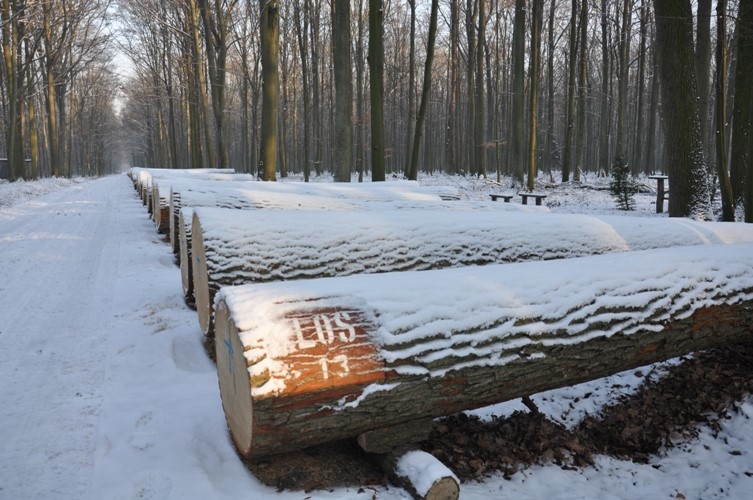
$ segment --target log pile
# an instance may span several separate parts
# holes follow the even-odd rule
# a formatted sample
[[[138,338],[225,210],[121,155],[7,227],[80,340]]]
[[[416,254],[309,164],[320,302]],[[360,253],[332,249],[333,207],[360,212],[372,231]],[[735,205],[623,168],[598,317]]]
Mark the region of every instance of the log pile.
[[[195,296],[202,330],[214,335],[221,398],[232,439],[240,454],[251,459],[344,438],[352,438],[416,498],[458,498],[458,478],[434,458],[414,450],[411,443],[424,439],[434,418],[596,378],[706,348],[736,342],[750,342],[753,325],[753,229],[737,224],[698,223],[683,219],[644,219],[553,215],[542,207],[457,201],[455,188],[423,188],[412,182],[376,185],[260,183],[227,172],[132,169],[130,176],[161,231],[169,227],[170,240],[180,263],[184,294],[189,304]]]
[[[235,445],[245,457],[258,457],[470,409],[600,377],[713,346],[751,340],[753,312],[753,244],[679,248],[557,261],[338,278],[225,287],[218,294],[216,325],[217,366],[223,405]]]
[[[647,221],[623,217],[606,217],[489,211],[480,218],[465,211],[432,210],[328,211],[278,211],[261,215],[256,212],[202,208],[197,208],[193,213],[191,252],[194,297],[200,325],[206,335],[212,335],[214,298],[216,291],[225,286],[283,280],[294,280],[401,271],[420,271],[441,268],[569,258],[634,250],[705,244],[709,242],[753,242],[753,228],[733,229],[728,223],[705,224],[665,219]],[[664,236],[660,239],[654,237],[658,231]]]

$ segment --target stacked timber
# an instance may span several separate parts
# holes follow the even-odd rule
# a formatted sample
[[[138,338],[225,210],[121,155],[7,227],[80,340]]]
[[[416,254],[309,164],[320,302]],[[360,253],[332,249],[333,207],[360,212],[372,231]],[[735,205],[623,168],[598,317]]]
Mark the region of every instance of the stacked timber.
[[[182,207],[196,207],[200,206],[229,208],[282,210],[289,209],[330,210],[353,209],[355,204],[376,208],[380,205],[393,204],[397,209],[419,206],[430,203],[434,208],[447,208],[460,209],[456,200],[459,196],[456,188],[440,186],[420,186],[414,181],[392,181],[387,183],[308,183],[292,182],[258,183],[229,186],[223,183],[207,182],[184,183],[172,186],[169,202],[170,223],[170,238],[175,255],[179,254],[179,214]],[[483,205],[478,203],[465,204],[469,210]]]
[[[641,219],[622,217],[602,217],[498,211],[396,210],[327,212],[299,211],[254,212],[199,207],[192,211],[191,250],[192,288],[200,324],[204,333],[211,336],[213,329],[214,296],[221,287],[248,283],[344,276],[356,274],[435,269],[441,268],[571,258],[597,254],[710,243],[753,242],[753,227],[727,223],[704,223],[672,219]]]
[[[232,438],[242,456],[259,457],[446,415],[600,377],[702,349],[753,340],[753,243],[661,249],[554,261],[266,283],[222,288],[218,295],[215,342],[221,396]]]

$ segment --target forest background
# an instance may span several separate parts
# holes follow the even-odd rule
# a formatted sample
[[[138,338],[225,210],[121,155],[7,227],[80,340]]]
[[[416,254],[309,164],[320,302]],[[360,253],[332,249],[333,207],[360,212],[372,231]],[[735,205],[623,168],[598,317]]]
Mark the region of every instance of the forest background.
[[[419,172],[482,175],[516,188],[533,190],[537,174],[544,171],[559,182],[579,181],[588,173],[609,175],[613,167],[627,164],[634,174],[667,173],[672,187],[669,215],[709,217],[710,199],[720,193],[724,220],[753,219],[753,149],[750,138],[753,98],[753,2],[746,0],[551,0],[2,0],[2,65],[0,69],[0,156],[5,156],[3,176],[12,179],[50,176],[103,175],[130,165],[173,168],[230,167],[270,180],[292,174],[332,176],[349,182],[353,173],[380,181],[386,175],[416,177]],[[116,55],[127,57],[129,70],[121,75]]]

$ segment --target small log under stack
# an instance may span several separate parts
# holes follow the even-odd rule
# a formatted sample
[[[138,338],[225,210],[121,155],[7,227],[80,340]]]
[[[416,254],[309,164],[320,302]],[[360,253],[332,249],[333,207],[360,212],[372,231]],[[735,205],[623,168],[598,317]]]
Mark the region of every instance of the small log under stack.
[[[753,241],[753,227],[721,223],[700,223],[684,220],[603,217],[515,212],[491,210],[395,210],[331,212],[299,211],[254,212],[201,208],[194,210],[191,243],[194,296],[200,324],[205,334],[212,335],[214,296],[219,287],[249,283],[343,276],[355,274],[389,272],[555,259],[682,245],[699,245],[711,242]]]
[[[676,248],[554,261],[259,284],[223,288],[218,295],[216,345],[218,374],[223,405],[233,440],[242,456],[257,457],[302,448],[327,441],[355,437],[373,430],[455,413],[593,379],[709,347],[752,340],[753,331],[753,243]]]

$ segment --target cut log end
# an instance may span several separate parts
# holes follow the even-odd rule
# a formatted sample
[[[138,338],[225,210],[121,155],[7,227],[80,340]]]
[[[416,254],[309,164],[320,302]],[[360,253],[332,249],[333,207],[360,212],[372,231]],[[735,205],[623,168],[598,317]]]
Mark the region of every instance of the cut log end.
[[[279,319],[276,338],[261,338],[245,331],[242,338],[225,302],[219,299],[216,313],[215,350],[221,396],[231,435],[238,451],[247,458],[257,458],[266,455],[285,452],[333,440],[333,436],[354,437],[358,432],[346,431],[343,435],[344,416],[333,405],[346,405],[357,400],[369,384],[385,382],[386,374],[383,360],[377,356],[377,348],[369,339],[366,331],[374,327],[361,311],[321,309],[289,312]],[[278,355],[260,354],[272,344]]]
[[[459,481],[449,468],[432,455],[423,451],[403,447],[390,453],[375,456],[376,461],[389,477],[398,485],[404,488],[415,498],[421,500],[458,500],[460,492]]]
[[[240,340],[237,329],[231,320],[225,304],[221,302],[218,307],[218,318],[221,335],[215,338],[215,350],[217,369],[222,403],[232,439],[240,453],[246,457],[250,456],[252,451],[253,425],[253,412],[251,392],[247,368],[247,362],[244,355],[244,348]]]
[[[214,334],[213,301],[213,293],[210,289],[208,271],[200,220],[194,212],[192,223],[191,263],[193,280],[193,291],[199,322],[204,334],[210,336]]]

